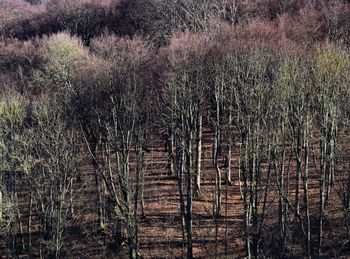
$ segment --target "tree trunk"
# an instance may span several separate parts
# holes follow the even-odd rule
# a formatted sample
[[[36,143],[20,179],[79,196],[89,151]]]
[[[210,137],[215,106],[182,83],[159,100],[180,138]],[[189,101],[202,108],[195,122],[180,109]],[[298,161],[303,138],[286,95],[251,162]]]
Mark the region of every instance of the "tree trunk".
[[[3,211],[2,213],[3,209],[3,197],[1,189],[0,192],[0,225],[2,223],[3,219]]]
[[[187,204],[186,219],[187,225],[186,223],[187,235],[187,247],[188,251],[187,258],[191,259],[193,256],[192,232],[192,134],[191,129],[188,133],[186,147],[187,145],[186,159],[187,179],[186,178],[187,199]]]
[[[216,185],[215,206],[215,217],[219,217],[220,216],[221,206],[221,171],[219,167],[218,161],[220,142],[221,133],[220,130],[220,107],[222,96],[222,90],[220,84],[218,87],[216,84],[215,89],[215,100],[216,104],[215,119],[215,132],[213,152],[213,163],[216,169]]]
[[[197,124],[197,158],[196,163],[197,161],[196,170],[196,181],[195,192],[195,196],[201,196],[201,172],[202,152],[202,114],[199,114],[197,118],[198,119]]]
[[[214,148],[213,155],[214,155],[213,159],[213,163],[215,167],[216,171],[215,190],[215,213],[214,211],[215,217],[219,217],[220,216],[221,206],[221,172],[218,161],[219,151],[219,136],[220,134],[219,127],[217,124],[215,128]]]
[[[17,195],[17,192],[15,192],[14,197],[15,197],[16,211],[16,215],[18,220],[18,224],[19,234],[21,242],[22,249],[25,250],[25,245],[23,233],[23,226],[21,214],[19,208],[19,203]]]
[[[250,163],[251,163],[250,174],[251,181],[250,185],[250,196],[252,211],[252,218],[253,238],[253,245],[252,249],[253,251],[253,255],[256,259],[258,257],[259,249],[259,235],[258,218],[259,196],[259,186],[260,182],[259,175],[260,177],[259,154],[259,122],[256,128],[256,137],[254,137],[255,143],[252,143],[253,149],[253,153]]]
[[[297,170],[296,183],[295,202],[295,208],[297,216],[297,218],[300,213],[300,194],[301,174],[301,170],[302,172],[301,163],[301,149],[302,151],[301,142],[301,133],[300,124],[297,130],[296,143],[295,150],[297,162]]]
[[[70,186],[70,215],[73,219],[74,215],[74,208],[73,199],[74,195],[73,194],[74,183],[74,179],[72,176]]]
[[[321,127],[321,139],[320,144],[321,152],[320,157],[321,155],[320,162],[320,190],[319,197],[320,201],[319,210],[319,214],[318,245],[318,258],[321,254],[322,245],[323,233],[323,220],[325,201],[325,183],[327,164],[326,158],[327,150],[327,143],[325,138],[326,132],[325,133],[326,129],[325,130],[324,125],[327,125],[328,121],[328,114],[326,113],[324,117],[325,122]]]
[[[142,174],[143,166],[143,152],[142,148],[138,147],[136,151],[137,153],[136,176],[136,182],[134,200],[134,211],[135,231],[135,246],[136,252],[138,249],[138,211],[139,195],[140,183],[140,179]]]
[[[172,127],[168,127],[167,143],[168,161],[168,174],[171,175],[174,173],[174,153],[173,155],[174,147],[174,131]]]
[[[145,170],[142,170],[141,177],[141,191],[140,195],[141,209],[141,214],[142,218],[145,218],[146,217],[145,210],[144,193],[144,178]]]
[[[304,133],[304,175],[303,179],[304,185],[304,203],[306,219],[306,247],[308,258],[311,258],[310,244],[311,240],[311,232],[309,207],[308,186],[308,165],[309,161],[308,150],[308,133],[309,135],[308,129],[309,125],[308,116],[306,116],[306,123]]]
[[[32,194],[31,192],[29,196],[28,213],[27,231],[28,235],[28,253],[29,257],[31,256],[32,242],[32,235],[31,237],[32,231],[31,227],[32,223],[32,215],[33,199]]]
[[[250,237],[249,228],[250,230],[249,224],[250,226],[250,207],[248,203],[248,166],[248,139],[245,137],[242,138],[243,145],[245,152],[244,159],[242,159],[242,165],[243,185],[243,196],[244,216],[244,230],[245,244],[246,258],[251,259]]]
[[[179,143],[176,147],[176,164],[175,171],[177,176],[177,180],[179,195],[180,210],[181,224],[182,237],[183,245],[185,242],[185,238],[186,240],[185,233],[185,228],[186,224],[185,219],[185,205],[183,187],[183,181],[184,167],[183,165],[185,161],[184,160],[184,150],[180,148],[180,144]],[[182,147],[183,145],[183,141],[181,141],[182,143]]]
[[[285,224],[284,241],[284,246],[287,250],[288,248],[288,227],[287,220],[289,217],[289,206],[287,202],[285,202],[285,210],[284,208],[285,214],[284,218],[285,220]],[[286,182],[286,196],[288,199],[290,192],[290,188],[289,190],[290,182],[290,177],[291,171],[292,165],[291,167],[292,162],[293,154],[294,153],[290,152],[290,156],[289,158],[287,171]]]
[[[231,175],[232,167],[232,141],[230,140],[228,147],[226,162],[227,160],[227,168],[226,181],[230,186],[232,183]]]
[[[331,124],[328,135],[329,137],[328,141],[329,149],[329,157],[327,177],[327,187],[326,198],[325,202],[327,202],[329,198],[331,190],[331,189],[334,185],[334,181],[335,161],[335,152],[336,132],[336,122],[334,117],[335,115],[333,109],[331,109],[330,118],[331,116]]]
[[[92,148],[93,156],[91,162],[93,166],[95,181],[96,186],[97,190],[98,200],[97,212],[98,216],[98,220],[100,228],[103,229],[104,227],[104,222],[103,203],[102,192],[101,187],[101,183],[98,174],[98,165],[96,159],[96,148]]]
[[[232,181],[231,178],[231,174],[232,168],[231,170],[232,164],[232,147],[234,143],[233,142],[231,134],[232,115],[231,111],[233,107],[230,107],[228,123],[228,127],[227,136],[229,139],[228,144],[227,159],[227,171],[226,180],[229,185],[231,185]]]

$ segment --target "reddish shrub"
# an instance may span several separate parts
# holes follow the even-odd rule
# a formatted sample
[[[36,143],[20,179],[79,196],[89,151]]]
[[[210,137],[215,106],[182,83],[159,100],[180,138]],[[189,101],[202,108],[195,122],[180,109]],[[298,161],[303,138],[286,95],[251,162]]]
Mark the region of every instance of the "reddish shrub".
[[[45,18],[45,9],[39,5],[35,5],[35,6],[21,0],[17,0],[11,1],[6,0],[0,4],[1,5],[0,12],[0,35],[7,37],[27,38],[40,33],[38,32],[43,29],[42,26],[42,22],[46,22],[44,16]]]
[[[20,41],[16,39],[5,39],[2,41],[0,41],[0,66],[1,70],[6,70],[11,71],[15,70],[19,65],[25,69],[29,69],[35,67],[37,67],[40,63],[40,41],[36,39],[31,41]]]
[[[257,18],[244,25],[239,25],[233,26],[226,23],[215,23],[215,25],[211,32],[211,39],[225,51],[229,51],[232,49],[243,49],[259,47],[269,49],[274,52],[282,51],[284,49],[292,49],[295,51],[300,51],[303,47],[289,38],[287,38],[284,32],[284,28],[279,23],[272,21],[264,20]]]
[[[184,65],[190,68],[199,64],[207,54],[211,46],[212,42],[206,33],[201,32],[195,33],[189,31],[185,32],[172,38],[168,47],[161,52],[166,56],[170,66],[177,67]]]
[[[125,71],[127,74],[131,66],[145,65],[145,63],[148,63],[151,57],[151,47],[149,43],[140,37],[135,37],[132,39],[123,37],[119,37],[113,34],[109,35],[105,34],[103,36],[93,39],[90,46],[92,51],[104,59],[108,60],[113,63],[116,69]],[[147,67],[146,66],[142,68],[147,71]]]
[[[41,53],[42,49],[40,40],[36,39],[25,41],[20,41],[16,39],[3,39],[0,43],[0,70],[2,73],[0,80],[2,82],[2,86],[6,85],[17,86],[17,90],[21,92],[25,91],[28,86],[33,78],[34,72],[42,66],[42,57]]]

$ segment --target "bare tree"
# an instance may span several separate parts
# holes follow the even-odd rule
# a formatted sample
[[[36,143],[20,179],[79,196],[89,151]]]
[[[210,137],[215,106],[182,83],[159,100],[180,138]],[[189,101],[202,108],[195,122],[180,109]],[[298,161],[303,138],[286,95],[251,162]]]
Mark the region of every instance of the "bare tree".
[[[91,67],[94,77],[92,83],[87,84],[92,88],[81,85],[81,91],[77,97],[82,101],[79,105],[84,105],[86,95],[89,95],[91,90],[96,94],[91,100],[90,107],[84,107],[91,116],[86,118],[85,124],[94,126],[93,130],[99,134],[102,159],[98,159],[96,150],[93,142],[89,141],[89,135],[85,134],[85,138],[91,157],[95,164],[98,175],[102,180],[107,189],[111,207],[114,212],[115,229],[124,228],[126,232],[130,259],[139,257],[137,237],[138,207],[142,179],[143,157],[148,132],[149,108],[149,98],[146,93],[151,89],[148,82],[149,74],[145,68],[150,66],[151,49],[148,43],[139,38],[131,39],[119,38],[113,35],[106,35],[93,41],[92,46],[93,50],[100,58],[104,58],[105,62],[99,63],[98,58],[95,63],[103,65],[102,71],[94,65]],[[131,167],[130,154],[136,152],[136,167]],[[120,233],[116,235],[117,243],[120,243]],[[98,79],[102,77],[102,85]]]
[[[167,127],[171,127],[175,133],[175,146],[176,152],[175,161],[175,169],[177,177],[179,190],[180,206],[183,233],[186,232],[187,244],[187,258],[193,258],[192,231],[192,203],[193,195],[201,196],[201,175],[202,145],[202,128],[203,120],[202,115],[205,103],[205,84],[204,65],[207,48],[207,40],[205,35],[191,35],[187,32],[177,37],[173,38],[169,47],[164,50],[164,56],[165,62],[169,62],[170,66],[165,73],[165,85],[162,95],[165,107],[163,117]],[[193,168],[195,168],[195,189],[193,189]],[[186,184],[186,201],[183,189],[184,181]],[[196,164],[193,158],[196,153]]]
[[[22,140],[24,144],[21,159],[21,167],[26,175],[26,180],[29,186],[35,209],[39,214],[39,219],[41,224],[40,235],[40,246],[39,251],[41,257],[51,256],[58,259],[62,254],[66,232],[65,232],[72,209],[72,194],[76,192],[73,189],[73,183],[77,174],[80,160],[76,134],[68,128],[61,116],[60,110],[55,110],[49,105],[47,100],[40,100],[40,102],[34,104],[32,114],[33,125],[29,126],[23,133]],[[52,105],[53,98],[49,101]]]
[[[346,72],[349,67],[349,57],[343,50],[331,45],[330,45],[323,49],[319,50],[314,57],[314,62],[313,71],[315,75],[315,86],[317,90],[317,112],[319,125],[320,137],[320,197],[318,231],[318,257],[321,254],[323,238],[323,221],[325,214],[325,204],[328,199],[331,188],[334,186],[335,156],[337,139],[338,117],[339,111],[338,100],[344,91],[347,81]]]

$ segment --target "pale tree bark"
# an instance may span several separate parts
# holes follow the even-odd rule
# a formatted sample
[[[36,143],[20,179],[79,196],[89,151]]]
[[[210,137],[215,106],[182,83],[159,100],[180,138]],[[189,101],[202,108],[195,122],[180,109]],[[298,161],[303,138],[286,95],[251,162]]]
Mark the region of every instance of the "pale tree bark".
[[[191,135],[193,134],[190,130],[187,134],[186,147],[187,145],[186,154],[186,168],[187,172],[186,179],[187,199],[186,210],[186,218],[187,240],[187,251],[188,249],[187,258],[190,258],[189,259],[193,258],[193,246],[192,235],[193,237],[192,230],[193,213],[192,202],[192,149],[192,141],[193,136]]]
[[[174,130],[171,125],[170,127],[169,125],[168,130],[166,144],[167,144],[168,160],[168,173],[169,175],[173,175],[174,173]]]
[[[184,156],[184,152],[182,148],[181,149],[180,144],[181,142],[184,146],[184,141],[179,140],[179,142],[176,146],[176,171],[177,181],[179,196],[180,214],[181,222],[182,240],[185,245],[186,238],[185,234],[186,232],[185,228],[186,224],[185,219],[185,204],[183,186],[184,172],[184,168],[183,164],[185,163]]]
[[[229,112],[228,124],[227,137],[229,138],[228,145],[227,156],[226,160],[227,166],[226,164],[227,169],[226,178],[227,184],[231,185],[232,181],[231,179],[232,171],[232,148],[234,144],[233,137],[232,135],[231,137],[232,123],[232,107],[230,107]]]
[[[250,229],[250,217],[251,215],[250,210],[249,199],[248,178],[248,150],[249,148],[248,143],[248,139],[246,135],[246,133],[243,133],[241,140],[244,152],[243,158],[241,160],[242,173],[243,181],[243,197],[244,219],[244,232],[245,250],[246,256],[248,259],[252,258],[251,251]]]
[[[295,210],[297,215],[301,214],[300,213],[300,195],[301,175],[302,168],[301,163],[302,165],[301,158],[301,152],[302,148],[301,139],[301,126],[299,123],[298,126],[297,132],[295,137],[296,141],[295,146],[295,154],[297,161],[296,189],[295,194]]]
[[[214,125],[215,131],[213,147],[213,164],[215,168],[216,172],[215,185],[215,190],[214,217],[220,217],[221,209],[221,187],[222,183],[221,171],[219,164],[219,154],[221,142],[221,116],[220,117],[221,112],[223,88],[223,82],[222,82],[216,78],[214,93],[215,103],[215,112]]]
[[[203,117],[202,119],[202,114],[199,114],[197,117],[197,134],[196,138],[197,146],[196,144],[197,151],[196,168],[196,172],[195,191],[195,196],[201,196],[201,172],[202,166],[201,168],[202,160],[202,129],[203,131],[202,123]]]
[[[306,117],[305,126],[303,137],[304,159],[304,173],[303,177],[304,193],[304,206],[306,218],[306,238],[305,242],[307,254],[308,258],[311,258],[311,228],[310,217],[309,204],[308,183],[309,161],[309,140],[308,140],[310,132],[309,131],[309,116],[307,113]]]
[[[0,190],[0,224],[2,223],[3,219],[3,205],[4,207],[3,203],[4,205],[3,201],[3,197],[2,190]]]
[[[320,186],[319,198],[320,204],[319,202],[319,206],[318,233],[318,248],[317,252],[319,257],[321,254],[323,238],[323,222],[325,203],[325,199],[326,195],[325,191],[326,183],[327,159],[327,154],[328,150],[327,139],[325,138],[327,129],[325,127],[328,123],[328,112],[323,109],[322,110],[323,122],[320,123],[322,123],[320,133],[320,178],[319,182]]]

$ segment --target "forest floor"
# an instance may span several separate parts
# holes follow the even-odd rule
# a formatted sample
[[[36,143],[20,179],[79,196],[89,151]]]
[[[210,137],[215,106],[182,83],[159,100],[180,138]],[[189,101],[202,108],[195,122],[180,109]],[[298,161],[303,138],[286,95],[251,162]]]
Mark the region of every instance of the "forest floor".
[[[193,211],[193,242],[195,258],[244,258],[243,219],[243,202],[241,198],[238,174],[238,145],[233,149],[232,174],[232,185],[222,184],[222,203],[221,216],[218,220],[213,218],[213,204],[215,176],[216,172],[212,162],[212,146],[213,134],[205,129],[203,134],[202,197],[194,198]],[[139,243],[140,253],[143,258],[181,258],[186,257],[186,247],[182,242],[179,199],[177,181],[176,176],[168,175],[167,164],[167,153],[164,147],[162,139],[154,136],[149,148],[149,152],[145,153],[144,190],[145,217],[139,220]],[[97,209],[98,199],[94,174],[87,153],[81,168],[81,181],[76,183],[76,187],[79,191],[75,203],[76,218],[71,219],[64,243],[65,258],[127,258],[127,248],[125,243],[121,252],[117,253],[111,248],[113,244],[112,233],[113,222],[106,222],[106,227],[103,231],[99,226],[97,218]],[[346,258],[350,253],[350,248],[346,238],[346,229],[344,224],[340,198],[333,190],[326,206],[324,226],[325,234],[323,254],[324,258]],[[275,240],[278,225],[277,218],[278,192],[274,184],[276,176],[272,176],[265,222],[265,227],[262,236],[262,244],[276,244],[267,246],[265,253],[271,256],[279,247]],[[298,221],[290,217],[290,244],[286,258],[303,258],[302,236]],[[311,222],[313,226],[317,225],[317,218],[319,191],[319,184],[315,168],[310,169],[310,192]],[[28,201],[25,187],[18,195],[22,221],[26,223],[28,218],[27,205]],[[38,246],[34,227],[32,237],[32,246]],[[316,240],[317,229],[312,229],[312,240]],[[27,235],[24,230],[24,243],[27,243]],[[312,253],[315,253],[316,244],[312,244]],[[7,258],[7,254],[2,252],[0,258]],[[222,165],[222,174],[224,180],[225,172]],[[291,178],[291,187],[296,180]],[[291,171],[295,171],[295,164]]]
[[[140,254],[145,258],[179,258],[186,257],[186,247],[182,240],[178,188],[176,176],[168,174],[167,163],[167,153],[164,147],[163,140],[155,137],[150,143],[149,152],[145,153],[144,190],[145,217],[139,220],[139,242]],[[203,153],[202,193],[201,197],[194,198],[193,209],[193,249],[195,258],[211,258],[215,257],[240,258],[244,256],[242,233],[243,217],[242,211],[243,205],[239,191],[238,178],[235,174],[232,184],[227,187],[228,193],[226,202],[226,184],[222,185],[222,211],[220,219],[214,220],[212,212],[213,207],[214,183],[216,171],[212,163],[212,155],[211,151],[213,134],[205,130],[203,137]],[[69,239],[69,246],[68,251],[77,251],[71,257],[108,258],[127,258],[126,245],[124,250],[117,255],[105,248],[111,243],[111,229],[102,234],[98,229],[96,207],[98,200],[97,193],[87,188],[80,195],[86,196],[80,200],[86,200],[85,208],[87,211],[80,225],[85,232],[84,236],[85,242],[72,236]],[[94,186],[95,182],[92,169],[86,156],[86,163],[82,168],[84,173],[82,179],[85,186]],[[237,172],[237,160],[233,160],[233,172]]]

